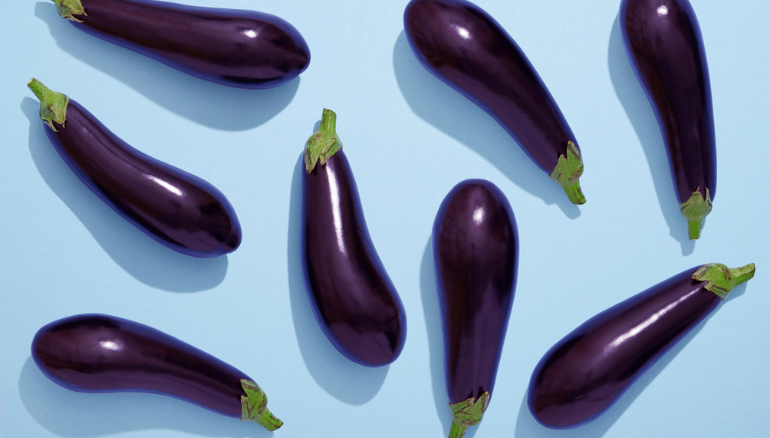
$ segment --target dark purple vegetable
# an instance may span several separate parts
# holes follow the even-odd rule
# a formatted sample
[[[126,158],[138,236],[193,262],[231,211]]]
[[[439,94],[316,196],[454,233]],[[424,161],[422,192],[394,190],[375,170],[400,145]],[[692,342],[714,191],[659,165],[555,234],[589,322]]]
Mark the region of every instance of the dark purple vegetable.
[[[494,19],[476,5],[463,0],[412,0],[406,7],[404,18],[405,32],[411,48],[418,60],[428,71],[478,105],[493,117],[521,146],[534,162],[564,189],[571,202],[581,204],[586,203],[578,180],[583,171],[581,153],[574,136],[564,117],[536,71],[516,43]]]
[[[130,146],[111,132],[83,107],[63,94],[52,91],[33,78],[28,85],[41,101],[41,118],[50,128],[45,130],[54,147],[77,176],[101,199],[124,218],[157,241],[178,252],[197,257],[216,257],[235,250],[241,242],[241,227],[232,206],[220,191],[204,180],[146,155]]]
[[[627,54],[634,71],[651,104],[667,148],[670,164],[670,168],[682,214],[687,219],[689,239],[694,240],[699,238],[703,220],[711,210],[716,188],[716,155],[712,100],[707,63],[699,25],[693,9],[687,0],[623,0],[620,7],[619,20]]]
[[[708,264],[684,271],[594,316],[562,339],[548,351],[535,368],[529,385],[528,402],[530,410],[538,422],[549,428],[564,429],[577,427],[593,420],[606,410],[644,373],[691,330],[713,312],[734,287],[753,278],[755,269],[754,263],[732,270],[721,264]]]
[[[166,395],[190,402],[226,416],[255,422],[272,431],[284,424],[267,410],[267,397],[258,385],[247,375],[217,358],[175,338],[148,326],[124,319],[106,315],[86,314],[68,317],[48,324],[38,331],[32,343],[32,357],[39,368],[51,380],[69,390],[91,393],[120,392],[142,392]]]
[[[205,8],[150,0],[53,0],[60,15],[85,32],[148,56],[174,68],[194,76],[217,83],[241,88],[260,89],[278,86],[290,81],[306,69],[310,59],[310,53],[307,44],[296,28],[281,18],[261,12],[240,10]]]
[[[432,243],[439,301],[442,313],[445,359],[445,376],[451,414],[453,419],[449,438],[461,438],[468,427],[477,424],[481,419],[491,397],[515,293],[518,259],[518,235],[514,214],[504,194],[493,184],[484,180],[466,180],[456,185],[442,202],[433,225]]]
[[[342,145],[336,133],[336,113],[324,108],[320,128],[307,142],[304,158],[306,172],[302,173],[301,254],[305,286],[318,323],[334,346],[345,356],[356,363],[372,367],[385,365],[395,361],[402,351],[406,335],[406,318],[401,300],[377,254],[367,228],[353,173],[342,149]]]

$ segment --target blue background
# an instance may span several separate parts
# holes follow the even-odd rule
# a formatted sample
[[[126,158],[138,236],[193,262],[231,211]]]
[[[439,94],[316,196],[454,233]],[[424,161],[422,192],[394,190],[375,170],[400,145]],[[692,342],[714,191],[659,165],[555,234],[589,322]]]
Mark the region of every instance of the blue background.
[[[497,184],[508,197],[518,220],[521,247],[517,292],[493,398],[481,426],[469,430],[470,437],[767,437],[770,433],[770,279],[770,187],[767,174],[770,157],[770,41],[765,30],[770,4],[764,0],[692,1],[701,25],[711,75],[719,164],[719,191],[699,242],[689,242],[678,207],[658,126],[624,53],[617,17],[618,2],[603,0],[486,0],[478,2],[517,40],[554,96],[581,145],[586,169],[581,181],[588,203],[576,208],[491,117],[422,69],[410,51],[403,32],[404,1],[190,0],[191,4],[260,10],[280,16],[298,27],[311,48],[312,62],[300,79],[273,90],[245,91],[208,83],[82,33],[59,17],[52,2],[8,2],[4,5],[1,125],[0,196],[3,242],[0,252],[0,437],[268,437],[259,426],[226,418],[173,398],[141,394],[90,395],[67,391],[43,377],[30,358],[30,340],[42,325],[62,317],[90,311],[111,314],[151,325],[211,353],[254,377],[267,391],[270,409],[286,423],[278,437],[327,437],[446,436],[450,424],[443,381],[443,352],[430,245],[431,226],[438,206],[451,187],[465,178],[485,178]],[[558,433],[538,426],[523,403],[532,368],[551,345],[592,315],[685,269],[712,261],[735,266],[756,262],[758,274],[653,368],[604,416],[584,428]],[[338,132],[355,173],[371,237],[406,307],[409,334],[401,357],[387,368],[367,369],[342,358],[321,333],[306,299],[299,258],[300,155],[325,106],[338,113]],[[206,179],[228,195],[241,221],[245,237],[238,251],[214,260],[193,259],[162,247],[111,211],[77,179],[50,145],[37,114],[40,105],[25,85],[31,76],[79,101],[124,140],[146,153]]]

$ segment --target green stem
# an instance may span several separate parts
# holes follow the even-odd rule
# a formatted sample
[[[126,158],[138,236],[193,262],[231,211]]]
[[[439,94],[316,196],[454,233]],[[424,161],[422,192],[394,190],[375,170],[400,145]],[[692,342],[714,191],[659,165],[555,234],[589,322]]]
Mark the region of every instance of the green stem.
[[[87,16],[84,8],[82,5],[80,0],[53,0],[60,16],[66,19],[77,22],[81,22],[83,21],[73,16],[75,15],[80,15]]]
[[[708,188],[705,189],[706,194],[705,199],[699,189],[693,192],[690,198],[680,205],[680,211],[687,221],[689,240],[695,240],[699,238],[703,220],[710,212],[712,208],[712,204]]]
[[[449,438],[462,438],[469,427],[457,421],[453,421],[451,425],[450,431],[448,437]]]
[[[315,167],[319,159],[321,160],[321,165],[325,165],[328,160],[338,151],[342,149],[342,144],[336,133],[336,114],[332,111],[328,109],[324,109],[322,115],[321,123],[318,130],[307,140],[304,158],[306,170],[310,174]]]
[[[449,404],[452,420],[452,424],[448,438],[462,438],[468,427],[478,424],[481,420],[488,406],[490,396],[489,392],[484,392],[477,400],[472,397],[458,403],[453,404]]]
[[[41,105],[40,114],[40,118],[55,132],[59,132],[53,124],[54,120],[58,125],[65,126],[67,106],[69,102],[69,98],[62,93],[52,91],[35,78],[31,78],[27,85],[33,91],[40,101]]]
[[[752,263],[738,268],[729,268],[722,264],[707,264],[702,266],[693,274],[692,278],[699,281],[703,281],[707,282],[705,288],[714,293],[723,299],[737,286],[753,278],[755,271],[755,265]]]
[[[736,286],[746,282],[754,277],[755,273],[755,266],[753,262],[749,264],[738,268],[729,269],[734,282],[734,286]]]
[[[702,227],[702,220],[692,220],[688,219],[687,222],[688,230],[688,234],[689,240],[695,240],[699,239],[700,235],[700,231]]]
[[[336,128],[336,113],[328,109],[324,109],[322,112],[322,118],[321,122],[319,126],[319,130],[335,132]]]
[[[579,177],[582,175],[584,168],[580,151],[572,141],[569,141],[566,150],[566,155],[559,156],[556,166],[550,175],[550,178],[562,186],[570,201],[574,204],[581,205],[587,202],[579,184]]]
[[[252,421],[259,424],[269,431],[274,431],[282,426],[283,422],[272,414],[267,408],[267,399],[266,395],[258,385],[254,382],[246,379],[241,379],[241,385],[246,395],[241,395],[242,415],[241,419],[245,421]]]
[[[573,181],[575,182],[563,184],[562,186],[569,199],[573,204],[580,205],[585,204],[586,200],[578,181]]]

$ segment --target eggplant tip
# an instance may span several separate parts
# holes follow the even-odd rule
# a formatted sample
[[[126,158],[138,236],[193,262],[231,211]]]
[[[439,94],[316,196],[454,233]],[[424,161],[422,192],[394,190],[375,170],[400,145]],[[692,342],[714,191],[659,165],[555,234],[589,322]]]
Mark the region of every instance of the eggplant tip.
[[[304,156],[305,167],[307,173],[311,173],[317,164],[319,159],[321,160],[321,165],[323,165],[338,151],[342,149],[342,144],[336,132],[336,113],[328,109],[323,109],[321,121],[319,128],[308,140],[306,144]]]
[[[737,286],[748,281],[754,277],[755,273],[755,265],[752,263],[736,268],[729,268],[723,264],[715,263],[702,265],[692,276],[694,280],[706,282],[705,288],[714,293],[724,300],[731,291]]]
[[[567,141],[566,154],[559,156],[557,163],[549,177],[563,187],[569,199],[573,204],[578,205],[585,204],[586,200],[579,183],[579,177],[583,174],[584,168],[581,153],[577,146],[571,141]]]
[[[250,421],[258,423],[266,429],[272,431],[276,430],[282,426],[283,422],[272,414],[267,408],[267,398],[265,393],[255,382],[245,379],[241,379],[241,385],[246,395],[241,395],[242,414],[241,419],[245,421]]]
[[[709,189],[705,188],[705,198],[698,187],[692,194],[688,200],[680,204],[680,211],[687,221],[688,227],[688,236],[690,240],[697,240],[700,236],[703,221],[712,209],[712,204]]]
[[[80,23],[83,21],[73,16],[76,15],[81,15],[85,16],[87,15],[83,6],[80,0],[52,0],[56,7],[57,11],[62,18],[76,22]]]
[[[58,132],[53,122],[58,124],[64,126],[66,119],[67,107],[69,103],[69,98],[65,94],[56,92],[50,89],[43,84],[38,80],[33,78],[28,81],[27,86],[36,96],[40,102],[40,117],[54,132]]]
[[[452,424],[450,429],[449,438],[459,438],[463,437],[468,427],[476,425],[481,421],[489,403],[490,397],[490,392],[485,392],[476,399],[472,397],[458,403],[452,404],[450,402],[449,406],[452,418]]]

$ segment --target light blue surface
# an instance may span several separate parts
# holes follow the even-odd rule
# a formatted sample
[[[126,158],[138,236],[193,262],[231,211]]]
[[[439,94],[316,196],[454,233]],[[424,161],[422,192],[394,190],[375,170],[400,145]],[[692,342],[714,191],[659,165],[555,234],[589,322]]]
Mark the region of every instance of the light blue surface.
[[[1,31],[4,44],[0,114],[4,145],[0,162],[0,220],[4,231],[0,259],[0,437],[270,437],[260,426],[233,420],[168,397],[139,394],[86,395],[67,391],[43,377],[29,357],[30,341],[39,327],[61,317],[88,312],[109,313],[151,325],[219,357],[254,377],[268,393],[270,409],[286,423],[275,437],[445,437],[450,424],[443,381],[442,343],[429,242],[432,222],[440,202],[453,185],[466,178],[486,178],[506,193],[517,217],[521,250],[517,293],[493,399],[481,425],[468,431],[469,437],[767,437],[770,433],[770,279],[770,189],[767,172],[770,161],[770,42],[765,31],[770,4],[763,0],[735,2],[692,1],[700,22],[710,68],[718,145],[719,191],[699,242],[690,243],[678,208],[658,127],[623,50],[617,19],[618,2],[604,0],[478,1],[519,43],[556,99],[582,147],[586,170],[581,182],[588,204],[571,206],[559,187],[542,174],[492,118],[425,71],[410,52],[402,29],[404,2],[196,0],[194,4],[260,10],[280,16],[298,27],[311,48],[312,62],[300,79],[275,90],[244,91],[207,83],[80,32],[58,16],[52,2],[6,1]],[[523,402],[532,368],[550,346],[590,316],[685,269],[708,262],[757,265],[757,276],[663,359],[599,420],[582,428],[557,434],[536,424]],[[407,310],[408,336],[401,358],[387,368],[369,369],[353,364],[337,353],[318,328],[305,295],[299,259],[300,153],[326,106],[338,113],[338,132],[355,173],[370,233]],[[236,252],[215,260],[192,259],[162,247],[119,217],[81,184],[52,148],[37,117],[38,103],[25,84],[32,77],[80,102],[123,139],[148,154],[204,178],[223,191],[235,207],[244,229],[243,244]]]

